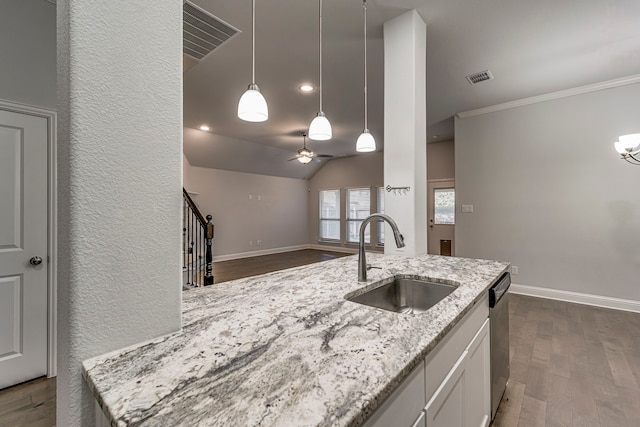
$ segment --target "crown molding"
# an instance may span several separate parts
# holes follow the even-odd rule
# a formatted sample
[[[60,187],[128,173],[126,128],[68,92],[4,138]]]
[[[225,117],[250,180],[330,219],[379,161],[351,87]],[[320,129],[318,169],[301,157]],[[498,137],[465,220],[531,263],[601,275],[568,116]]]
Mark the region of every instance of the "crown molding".
[[[457,113],[456,117],[461,119],[524,106],[552,100],[584,94],[601,90],[608,89],[631,84],[640,83],[640,74],[607,81],[554,92],[546,94],[498,104],[473,110]]]

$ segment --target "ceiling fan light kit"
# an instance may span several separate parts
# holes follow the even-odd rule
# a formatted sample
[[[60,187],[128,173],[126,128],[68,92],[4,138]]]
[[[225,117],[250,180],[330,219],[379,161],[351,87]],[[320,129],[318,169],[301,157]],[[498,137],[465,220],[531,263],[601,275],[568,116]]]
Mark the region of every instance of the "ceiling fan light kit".
[[[312,157],[310,156],[301,155],[297,160],[301,163],[303,164],[307,164],[311,162],[312,161]]]
[[[303,147],[297,151],[297,155],[288,161],[297,160],[302,164],[307,164],[313,161],[317,163],[321,162],[320,158],[330,159],[334,157],[333,155],[323,154],[317,154],[312,151],[306,147],[306,140],[307,134],[303,132],[302,134],[303,138]]]
[[[322,96],[323,92],[322,77],[322,4],[322,0],[319,0],[319,88],[319,111],[316,117],[312,121],[310,125],[308,134],[311,139],[316,140],[330,140],[332,137],[332,130],[330,122],[326,117],[322,109]]]
[[[252,0],[252,82],[248,87],[247,91],[242,96],[238,104],[238,112],[237,114],[240,119],[251,122],[262,122],[268,120],[268,107],[265,99],[260,91],[258,86],[255,82],[255,0]]]
[[[620,136],[618,141],[614,142],[614,146],[616,150],[621,156],[621,158],[632,164],[640,165],[640,133],[633,134],[629,134]]]
[[[368,107],[367,84],[367,13],[366,0],[364,0],[363,3],[364,29],[364,130],[358,138],[356,144],[356,152],[371,152],[376,150],[376,146],[374,136],[369,132],[368,125]]]

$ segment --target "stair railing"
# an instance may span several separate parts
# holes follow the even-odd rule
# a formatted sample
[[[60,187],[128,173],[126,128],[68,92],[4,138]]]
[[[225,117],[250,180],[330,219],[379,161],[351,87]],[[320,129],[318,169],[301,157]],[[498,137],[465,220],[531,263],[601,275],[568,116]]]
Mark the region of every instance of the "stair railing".
[[[212,285],[214,282],[214,278],[212,274],[212,241],[214,237],[214,226],[211,221],[213,216],[207,215],[206,220],[184,187],[183,190],[183,271],[186,275],[186,285],[191,287]]]

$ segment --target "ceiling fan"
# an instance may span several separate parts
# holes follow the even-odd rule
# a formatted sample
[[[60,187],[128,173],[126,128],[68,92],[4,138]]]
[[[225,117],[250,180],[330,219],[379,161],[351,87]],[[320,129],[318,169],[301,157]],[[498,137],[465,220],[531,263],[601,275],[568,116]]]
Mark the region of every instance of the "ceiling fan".
[[[330,159],[334,157],[333,155],[323,154],[316,154],[312,151],[306,147],[306,140],[307,134],[302,132],[303,140],[303,148],[299,149],[296,156],[287,161],[297,160],[303,164],[307,164],[310,162],[319,162],[323,159]]]

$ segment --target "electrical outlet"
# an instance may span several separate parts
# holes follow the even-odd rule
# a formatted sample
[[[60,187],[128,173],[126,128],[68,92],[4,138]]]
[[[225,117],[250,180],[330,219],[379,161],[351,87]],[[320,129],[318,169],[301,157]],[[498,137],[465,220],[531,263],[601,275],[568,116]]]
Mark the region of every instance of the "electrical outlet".
[[[258,197],[258,201],[261,201],[261,195],[256,196]]]
[[[512,266],[512,274],[514,275],[518,275],[519,273],[519,267],[517,266]]]
[[[256,244],[258,245],[256,246],[261,246],[261,240],[257,240]]]
[[[252,200],[253,199],[253,195],[249,194],[248,197],[249,200]]]

